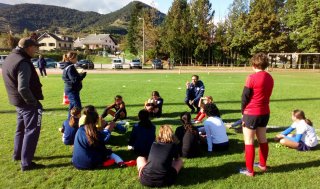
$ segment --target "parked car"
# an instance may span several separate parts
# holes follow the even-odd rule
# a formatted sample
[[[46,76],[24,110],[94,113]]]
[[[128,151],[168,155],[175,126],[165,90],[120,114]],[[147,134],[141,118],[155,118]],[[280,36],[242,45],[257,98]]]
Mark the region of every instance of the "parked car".
[[[122,59],[118,58],[116,58],[112,60],[112,69],[123,69],[123,63]]]
[[[76,64],[76,67],[86,69],[94,69],[94,64],[91,60],[81,59],[83,60],[79,60]]]
[[[54,59],[50,58],[45,58],[46,64],[46,68],[55,68],[57,67],[57,63]],[[34,66],[37,68],[38,66],[37,61],[38,63],[38,58],[32,58],[31,60]]]
[[[8,55],[0,55],[0,63],[1,67],[4,61]]]
[[[161,60],[159,59],[156,59],[152,60],[152,68],[155,69],[163,69],[163,65]]]
[[[57,68],[62,69],[64,69],[66,67],[67,63],[68,62],[58,62],[57,64]]]
[[[142,64],[140,60],[141,59],[133,59],[129,64],[130,69],[135,68],[143,69],[142,68]]]

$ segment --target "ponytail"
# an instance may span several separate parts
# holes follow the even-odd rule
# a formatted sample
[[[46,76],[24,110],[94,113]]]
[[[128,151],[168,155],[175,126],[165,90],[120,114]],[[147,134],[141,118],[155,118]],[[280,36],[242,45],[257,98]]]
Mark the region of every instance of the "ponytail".
[[[77,107],[73,107],[70,111],[70,115],[71,115],[69,122],[70,127],[71,127],[73,128],[78,126],[78,123],[76,119],[76,116],[79,116],[81,113],[81,109]]]
[[[183,125],[185,130],[187,131],[185,132],[189,132],[193,134],[196,134],[196,131],[194,131],[193,126],[191,122],[191,114],[187,112],[183,113],[182,113],[180,117],[180,119]]]
[[[304,111],[298,109],[294,109],[296,110],[293,110],[293,114],[296,118],[300,120],[304,120],[308,125],[313,126],[313,124],[309,118],[308,120],[305,116],[305,115]]]
[[[90,146],[92,146],[90,145],[96,146],[98,142],[99,144],[98,136],[98,132],[96,126],[99,117],[97,112],[87,112],[84,124],[85,124],[85,128],[86,136]]]

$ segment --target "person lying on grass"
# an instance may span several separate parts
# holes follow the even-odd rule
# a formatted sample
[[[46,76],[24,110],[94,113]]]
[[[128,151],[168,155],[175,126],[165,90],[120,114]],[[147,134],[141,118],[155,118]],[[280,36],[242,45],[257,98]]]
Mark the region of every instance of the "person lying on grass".
[[[292,118],[293,122],[291,126],[286,129],[286,130],[279,134],[275,137],[275,141],[279,142],[283,145],[290,148],[296,149],[299,151],[308,151],[313,149],[318,143],[317,136],[315,130],[312,126],[313,125],[311,121],[305,117],[305,115],[303,111],[297,109],[292,112]],[[291,132],[295,130],[296,128],[296,134],[290,134]]]
[[[202,121],[206,116],[206,114],[204,112],[204,105],[207,104],[213,103],[213,99],[212,96],[205,96],[207,97],[202,97],[199,102],[199,105],[198,105],[200,108],[200,110],[197,115],[194,119],[194,122],[197,123],[201,123]]]
[[[179,152],[180,156],[188,158],[197,157],[199,154],[199,148],[200,138],[199,133],[196,127],[193,126],[191,122],[191,114],[187,112],[180,114],[180,120],[182,124],[182,126],[180,126],[176,129],[175,134],[180,142],[179,141],[178,147],[179,145]]]
[[[138,123],[134,125],[130,136],[128,149],[132,149],[139,156],[147,157],[150,151],[152,145],[155,140],[156,136],[156,128],[154,124],[150,121],[149,117],[149,113],[147,110],[143,109],[144,110],[140,110],[138,115],[139,121]]]
[[[94,169],[103,166],[104,162],[110,159],[115,161],[119,167],[125,167],[126,165],[122,159],[111,150],[106,148],[104,144],[104,137],[102,133],[98,132],[96,125],[98,122],[99,117],[96,111],[87,112],[87,114],[85,118],[84,125],[79,128],[76,134],[74,142],[74,147],[72,159],[72,162],[75,168],[80,169]]]
[[[163,100],[160,96],[159,92],[157,91],[153,91],[150,99],[148,99],[145,103],[145,108],[149,113],[151,117],[157,117],[157,118],[161,117],[162,113]]]
[[[104,118],[108,115],[114,116],[113,117],[113,122],[115,122],[119,119],[125,119],[127,117],[127,113],[124,101],[123,100],[122,96],[118,95],[114,98],[114,103],[107,107],[105,109],[101,117]],[[115,109],[115,111],[111,110],[114,109]]]
[[[159,187],[168,186],[172,185],[175,181],[177,176],[181,169],[183,165],[183,161],[179,158],[177,145],[176,144],[177,141],[172,129],[170,125],[162,125],[159,130],[159,134],[157,138],[157,142],[153,143],[149,154],[148,159],[144,157],[140,156],[137,159],[137,167],[139,174],[139,179],[141,184],[145,186],[154,187]]]
[[[73,145],[75,136],[77,131],[79,127],[79,119],[81,115],[81,109],[77,107],[73,107],[70,112],[71,116],[71,117],[63,122],[62,128],[59,128],[59,131],[64,134],[62,136],[62,141],[63,141],[65,145]]]

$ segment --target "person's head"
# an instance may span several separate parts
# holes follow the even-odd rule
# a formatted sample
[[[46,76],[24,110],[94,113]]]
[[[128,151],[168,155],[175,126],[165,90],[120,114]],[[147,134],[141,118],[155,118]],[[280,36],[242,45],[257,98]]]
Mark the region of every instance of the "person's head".
[[[70,62],[74,64],[77,63],[77,53],[73,51],[71,51],[67,53],[66,59],[69,63]]]
[[[188,131],[193,132],[193,126],[191,122],[191,114],[188,112],[184,112],[186,113],[182,113],[180,116],[180,120],[185,130]]]
[[[18,47],[24,51],[28,56],[33,57],[34,57],[34,56],[39,49],[39,43],[35,40],[29,37],[25,38],[22,38],[18,43]]]
[[[151,127],[152,125],[152,124],[149,118],[149,112],[147,110],[143,109],[139,111],[138,115],[139,121],[140,119],[139,126],[146,127]]]
[[[206,96],[206,103],[213,103],[213,99],[212,96]]]
[[[81,109],[77,107],[73,107],[70,111],[70,115],[71,115],[69,122],[69,124],[71,127],[75,127],[77,126],[77,122],[76,120],[80,118],[81,114]]]
[[[116,104],[121,104],[123,102],[122,97],[123,96],[117,95],[117,97],[116,95],[114,99]]]
[[[162,125],[159,130],[159,134],[157,138],[157,142],[164,143],[175,143],[177,139],[176,138],[170,125]]]
[[[67,62],[68,61],[67,58],[67,54],[63,54],[62,59],[61,63],[62,62]]]
[[[199,79],[199,76],[197,75],[193,75],[192,78],[192,82],[195,86],[198,81]]]
[[[216,105],[212,103],[208,103],[204,105],[204,111],[208,118],[209,117],[220,117],[220,112]]]
[[[99,118],[98,113],[95,111],[89,111],[91,112],[87,112],[86,117],[84,123],[85,126],[84,126],[86,134],[87,139],[90,145],[95,145],[99,142],[98,139],[98,132],[96,126],[97,123]]]
[[[254,69],[265,70],[269,65],[268,56],[266,54],[262,53],[258,53],[256,54],[250,59],[250,63],[251,65]]]
[[[160,95],[158,91],[153,91],[151,97],[152,95],[152,99],[156,100],[161,97],[160,96]]]
[[[43,55],[40,54],[39,57],[39,59],[43,58]]]
[[[97,112],[94,106],[92,105],[88,105],[89,106],[85,106],[83,109],[83,114],[86,115],[90,112]]]
[[[312,126],[313,124],[310,120],[306,118],[304,111],[297,109],[295,110],[293,110],[292,115],[292,120],[295,121],[305,120],[305,121],[308,125]]]

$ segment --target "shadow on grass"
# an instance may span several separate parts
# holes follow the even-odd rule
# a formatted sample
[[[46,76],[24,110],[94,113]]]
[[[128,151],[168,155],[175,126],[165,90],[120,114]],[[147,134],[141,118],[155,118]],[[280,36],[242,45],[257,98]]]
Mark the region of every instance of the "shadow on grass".
[[[319,167],[320,165],[320,161],[318,160],[314,161],[313,161],[301,163],[295,163],[285,164],[273,167],[270,167],[268,170],[268,172],[277,173],[287,172],[291,171],[295,171],[300,169],[304,169],[312,167]]]
[[[243,166],[243,162],[229,162],[222,165],[214,167],[191,167],[183,168],[178,176],[177,181],[174,186],[186,186],[199,184],[207,182],[211,180],[215,180],[224,179],[229,177],[235,174],[238,174],[239,167]]]
[[[70,162],[64,163],[51,164],[45,165],[45,167],[43,168],[48,169],[54,168],[67,167],[72,166],[73,168],[72,162],[71,164],[71,160],[70,158]]]

